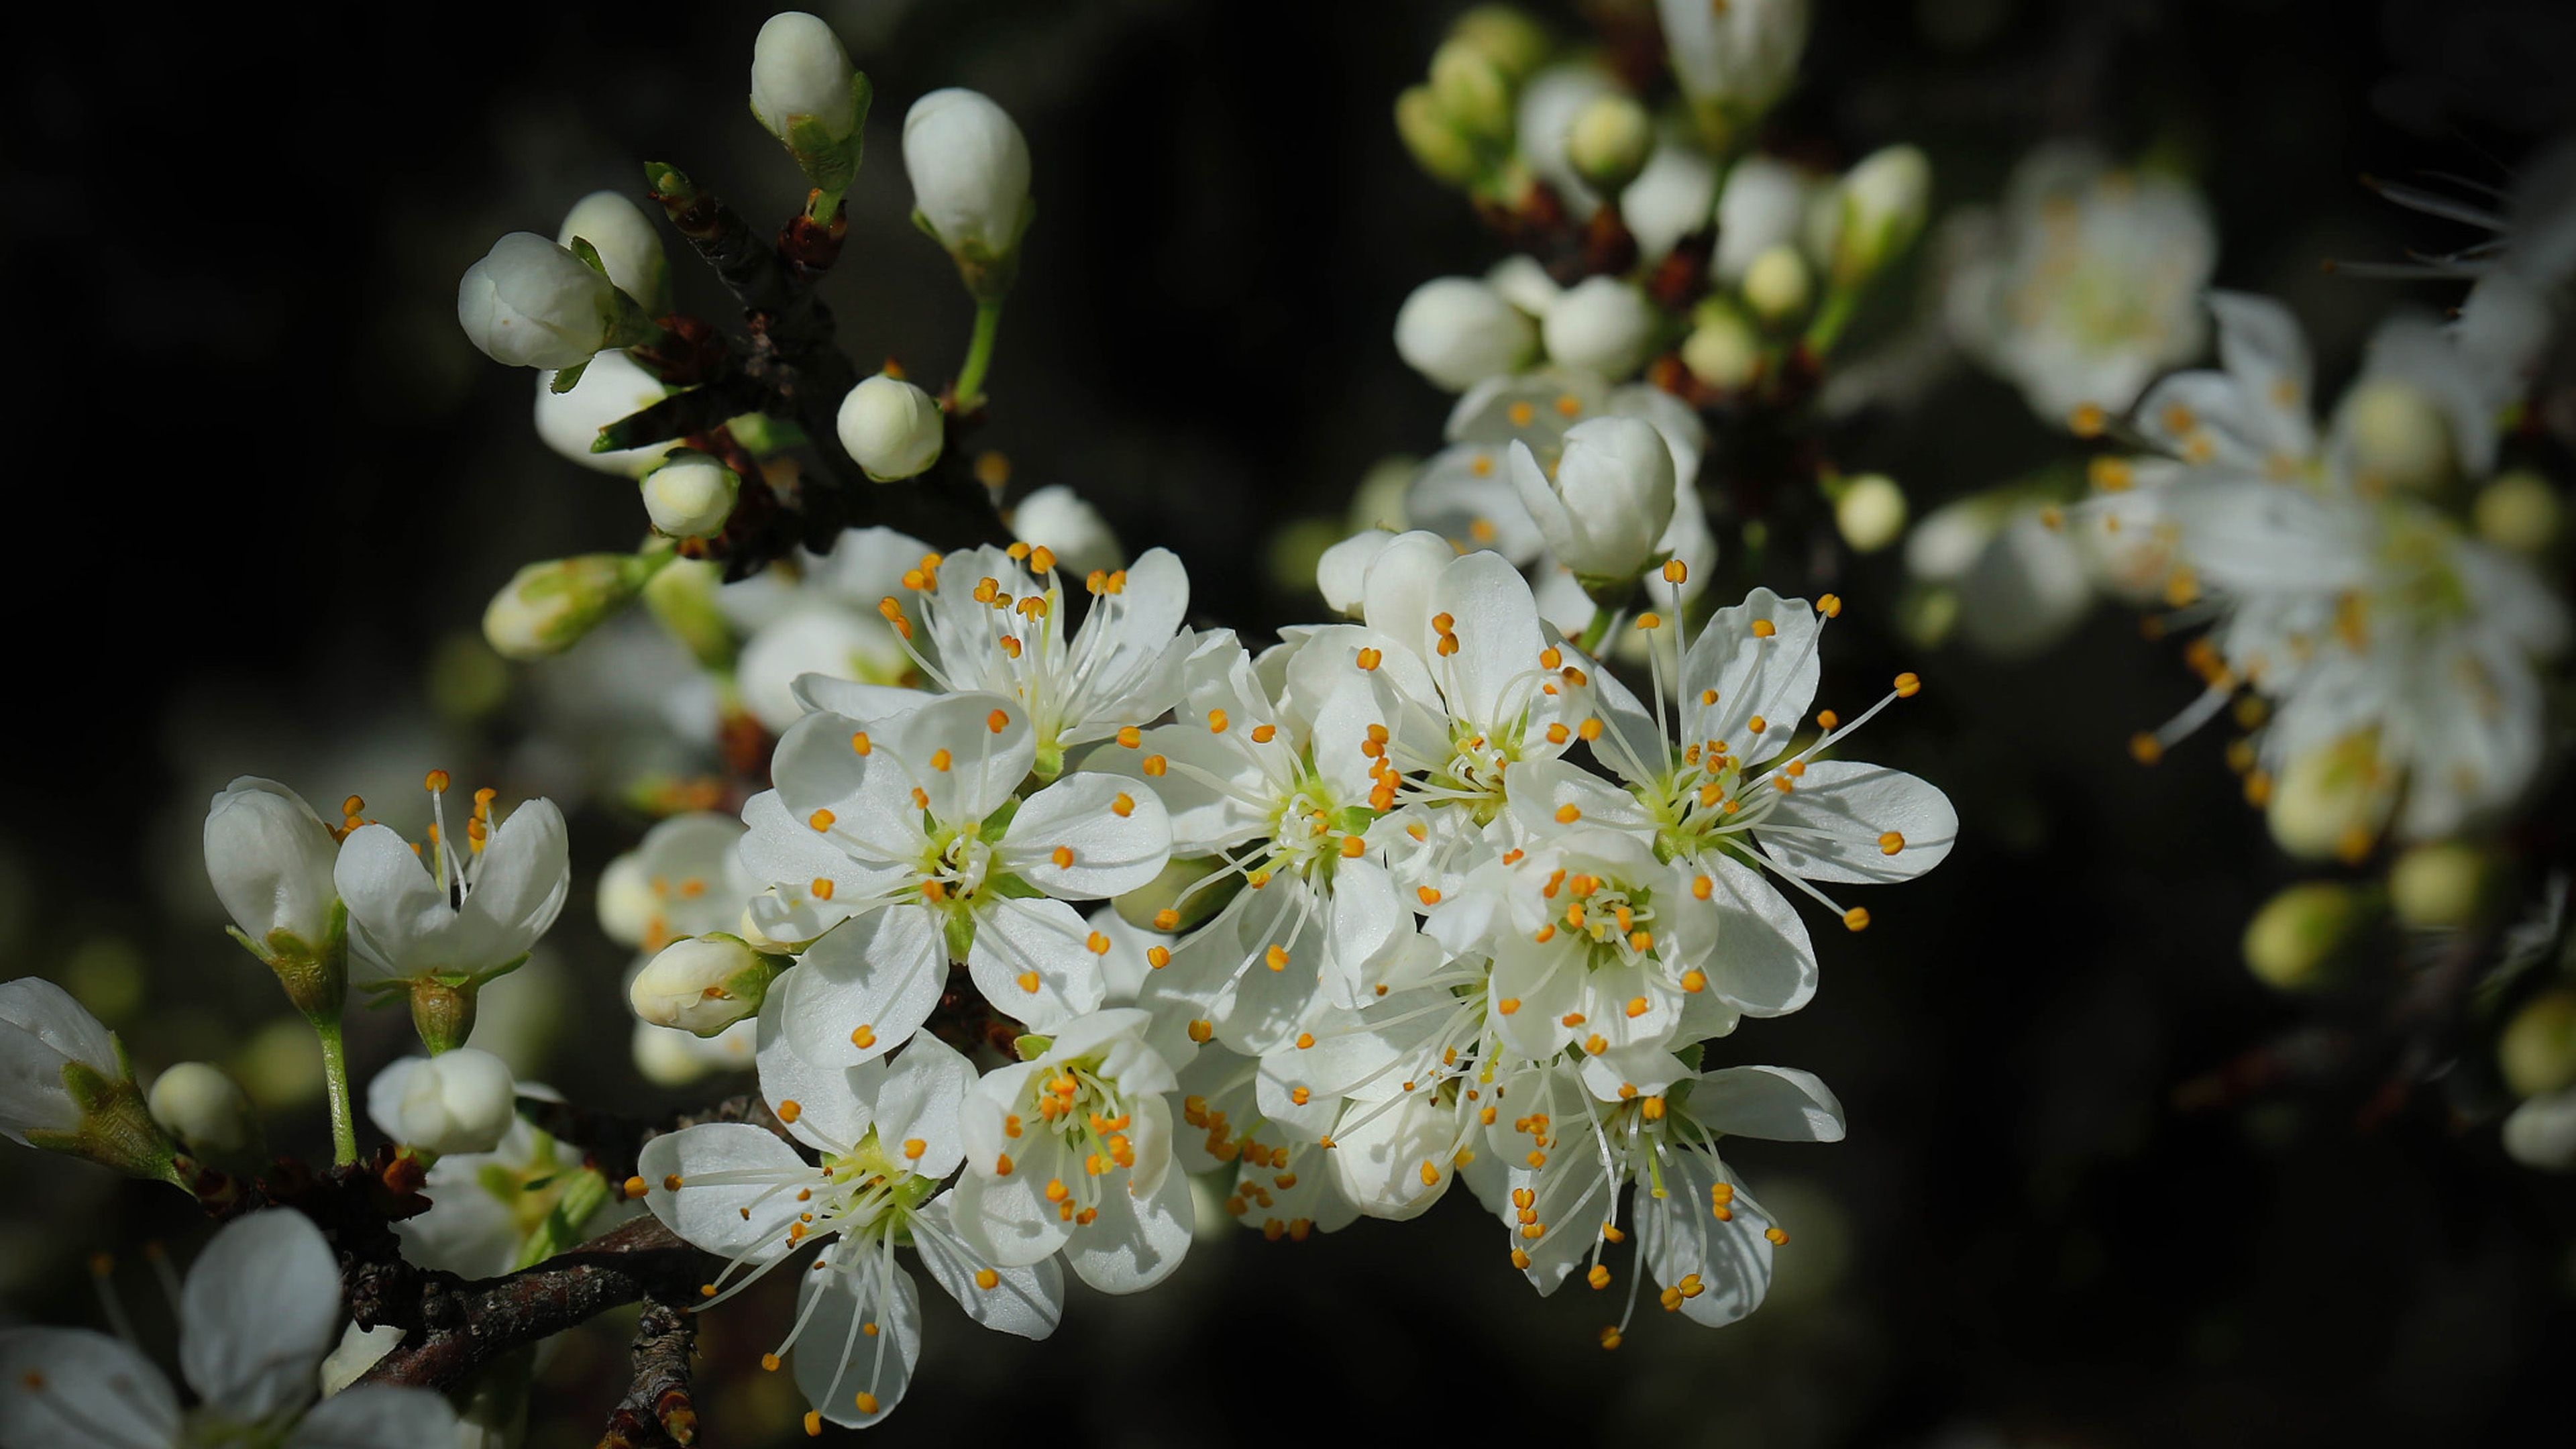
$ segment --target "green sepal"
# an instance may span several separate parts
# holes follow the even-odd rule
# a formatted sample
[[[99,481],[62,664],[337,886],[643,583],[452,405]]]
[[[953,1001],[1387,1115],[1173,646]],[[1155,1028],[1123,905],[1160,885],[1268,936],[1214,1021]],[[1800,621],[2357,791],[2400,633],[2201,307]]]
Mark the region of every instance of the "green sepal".
[[[1023,1034],[1014,1039],[1013,1048],[1018,1059],[1023,1062],[1034,1061],[1053,1047],[1053,1038],[1047,1035],[1033,1034]]]
[[[1007,873],[996,873],[988,876],[981,888],[980,893],[1002,899],[1044,899],[1044,892],[1016,875]]]
[[[988,844],[998,843],[1015,817],[1022,802],[1017,796],[1008,799],[980,823],[977,834],[978,839]]]
[[[557,371],[549,382],[549,391],[557,396],[567,393],[577,386],[592,359],[585,360]]]
[[[968,959],[974,938],[975,922],[971,911],[962,908],[951,910],[944,923],[943,932],[950,960],[956,963],[963,963]]]

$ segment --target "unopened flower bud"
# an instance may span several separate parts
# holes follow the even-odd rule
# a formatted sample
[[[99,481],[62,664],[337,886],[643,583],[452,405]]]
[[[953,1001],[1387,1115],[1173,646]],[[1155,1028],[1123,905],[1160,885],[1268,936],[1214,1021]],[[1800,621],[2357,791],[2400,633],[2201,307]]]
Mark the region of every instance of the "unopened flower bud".
[[[1717,207],[1718,235],[1710,269],[1715,277],[1730,284],[1740,284],[1755,258],[1778,245],[1798,243],[1803,231],[1815,184],[1802,169],[1758,153],[1740,158],[1729,171]]]
[[[1556,558],[1606,607],[1616,607],[1650,562],[1674,511],[1677,482],[1670,447],[1653,425],[1635,418],[1608,416],[1588,419],[1567,430],[1554,476],[1548,477],[1525,442],[1513,442],[1508,465],[1517,491]]]
[[[1011,529],[1019,541],[1046,548],[1055,555],[1060,569],[1077,578],[1096,570],[1117,570],[1126,560],[1117,536],[1099,512],[1067,485],[1048,485],[1033,491],[1016,505],[1011,516]]]
[[[535,233],[513,232],[500,239],[486,256],[467,270],[458,287],[457,316],[470,341],[494,360],[508,365],[562,369],[584,364],[609,343],[618,310],[618,291],[610,280],[567,249]]]
[[[751,76],[751,107],[764,128],[784,142],[793,123],[801,119],[817,125],[833,139],[850,135],[858,120],[852,85],[855,69],[843,45],[827,23],[810,13],[786,12],[771,17],[757,34]]]
[[[2474,503],[2473,520],[2479,536],[2492,545],[2525,555],[2535,555],[2545,551],[2557,541],[2564,524],[2564,505],[2546,479],[2527,469],[2516,469],[2497,478],[2480,491]]]
[[[1021,237],[1034,215],[1030,198],[1031,162],[1025,138],[1012,118],[990,98],[970,90],[949,87],[920,97],[906,116],[903,138],[904,163],[914,191],[916,220],[951,252],[974,295],[989,300],[1006,291],[1014,273]]]
[[[2508,1115],[2501,1129],[2501,1146],[2518,1163],[2540,1170],[2562,1172],[2576,1168],[2576,1092],[2561,1091],[2527,1099]]]
[[[708,1038],[756,1013],[778,968],[778,959],[759,953],[739,937],[718,933],[673,942],[648,962],[629,985],[630,1006],[642,1021]]]
[[[1438,387],[1459,393],[1486,379],[1518,370],[1528,362],[1537,340],[1537,327],[1486,282],[1464,277],[1442,277],[1417,286],[1399,310],[1395,327],[1395,348],[1406,363]]]
[[[632,601],[666,555],[655,557],[598,553],[530,564],[522,568],[488,605],[482,622],[486,639],[505,658],[525,660],[549,656],[569,648],[610,615]]]
[[[674,538],[710,537],[721,532],[734,507],[739,487],[739,478],[720,461],[704,453],[684,449],[672,454],[662,465],[644,477],[641,487],[642,497],[654,530]]]
[[[2506,1025],[2497,1041],[2497,1062],[2506,1085],[2519,1096],[2530,1097],[2559,1091],[2576,1084],[2576,988],[2561,986],[2545,990],[2526,1001]]]
[[[1721,5],[1703,0],[1657,0],[1668,58],[1682,92],[1688,97],[1713,142],[1726,140],[1770,108],[1793,81],[1810,27],[1810,0],[1733,0]]]
[[[568,249],[576,238],[586,241],[599,257],[610,282],[642,305],[650,315],[661,316],[670,310],[668,263],[658,232],[634,202],[619,192],[601,189],[585,196],[570,209],[558,232],[557,242]]]
[[[1564,290],[1535,258],[1522,253],[1515,253],[1499,261],[1485,273],[1485,283],[1514,307],[1534,318],[1543,317]]]
[[[213,798],[202,830],[208,877],[243,943],[274,970],[296,1006],[308,1016],[336,1015],[345,994],[346,918],[333,877],[339,842],[301,796],[274,781],[240,776]]]
[[[592,358],[568,390],[555,390],[556,372],[538,373],[534,423],[539,436],[557,454],[587,469],[636,479],[679,444],[669,440],[599,453],[592,448],[603,428],[662,401],[669,389],[622,350],[607,350]]]
[[[1623,92],[1609,92],[1592,99],[1577,113],[1567,139],[1567,159],[1586,180],[1607,194],[1616,194],[1639,176],[1655,143],[1652,119],[1637,99]]]
[[[1453,38],[1435,50],[1429,68],[1429,84],[1433,97],[1450,123],[1477,141],[1499,141],[1508,135],[1512,124],[1513,90],[1511,78],[1480,47],[1469,41]]]
[[[2449,425],[2437,403],[2422,388],[2394,377],[2368,378],[2353,388],[2342,406],[2356,476],[2373,486],[2422,492],[2434,490],[2448,480],[2453,471],[2453,448]]]
[[[499,1057],[473,1048],[459,1047],[434,1056],[399,1059],[378,1073],[367,1089],[368,1114],[377,1127],[396,1142],[437,1154],[490,1152],[500,1143],[515,1115],[516,1084],[510,1069]]]
[[[1468,9],[1453,22],[1449,33],[1453,41],[1465,42],[1491,60],[1516,82],[1543,65],[1553,45],[1545,29],[1517,8],[1502,4],[1485,4]]]
[[[787,12],[768,19],[756,38],[752,65],[750,105],[757,119],[789,151],[815,191],[806,215],[815,223],[830,224],[861,162],[864,145],[863,125],[873,90],[866,76],[856,71],[839,39],[825,22],[807,13]]]
[[[1416,162],[1433,179],[1458,187],[1476,179],[1481,165],[1474,142],[1447,116],[1428,84],[1406,88],[1397,98],[1394,116],[1399,137]]]
[[[172,1167],[177,1148],[151,1117],[115,1036],[61,987],[32,976],[0,984],[0,1135],[20,1143],[89,1159],[136,1176],[177,1180]]]
[[[1913,243],[1921,231],[1928,208],[1931,177],[1928,161],[1920,150],[1910,145],[1896,145],[1874,152],[1845,174],[1837,190],[1839,218],[1833,246],[1833,281],[1839,286],[1854,286],[1868,281]]]
[[[2446,841],[2413,845],[2397,857],[2388,874],[2392,909],[2400,921],[2419,928],[2460,928],[2475,924],[2492,909],[2500,866],[2492,852],[2464,842]]]
[[[1753,259],[1743,278],[1742,289],[1746,304],[1766,323],[1778,325],[1804,313],[1812,301],[1812,277],[1804,258],[1795,247],[1783,244],[1771,247]]]
[[[872,480],[893,482],[916,477],[937,462],[944,446],[945,418],[936,401],[923,389],[901,378],[880,374],[862,380],[841,402],[837,426],[842,445]]]
[[[1717,186],[1716,167],[1706,154],[1690,144],[1669,140],[1654,147],[1640,172],[1627,184],[1617,200],[1621,217],[1636,242],[1641,260],[1658,263],[1683,239],[1711,227]]]
[[[1397,535],[1391,530],[1380,528],[1359,532],[1325,549],[1316,566],[1316,585],[1329,607],[1337,613],[1356,619],[1362,611],[1368,569]]]
[[[1892,479],[1882,474],[1868,474],[1849,479],[1834,504],[1836,527],[1847,545],[1858,553],[1872,553],[1890,546],[1902,535],[1909,515],[1906,495]]]
[[[217,1067],[201,1062],[181,1062],[162,1072],[155,1080],[147,1097],[150,1116],[191,1154],[203,1158],[237,1157],[247,1152],[260,1138],[258,1122],[244,1091]]]
[[[1115,898],[1114,907],[1121,920],[1138,929],[1172,935],[1195,929],[1221,911],[1241,889],[1243,876],[1220,857],[1172,858],[1152,882]]]
[[[2252,973],[2266,984],[2282,991],[2298,991],[2322,984],[2360,930],[2369,924],[2370,910],[2366,896],[2355,888],[2333,882],[2309,882],[2289,887],[2272,898],[2251,918],[2243,938],[2243,954]]]
[[[1612,382],[1624,379],[1644,363],[1653,340],[1655,315],[1639,290],[1613,277],[1598,274],[1569,289],[1550,306],[1543,323],[1543,339],[1549,357],[1559,363],[1593,372]]]
[[[710,559],[675,559],[656,572],[641,591],[644,605],[664,631],[684,646],[701,666],[713,670],[730,669],[737,656],[737,643],[730,623],[717,601],[723,566]]]
[[[618,944],[635,947],[643,942],[660,909],[641,850],[625,852],[614,858],[602,871],[595,893],[596,914],[603,933]]]
[[[1709,387],[1730,390],[1743,387],[1753,379],[1760,361],[1760,340],[1749,325],[1731,309],[1707,309],[1680,348],[1680,358],[1696,379]]]
[[[2274,782],[2266,813],[2271,835],[2284,851],[2307,860],[2357,859],[2366,854],[2388,820],[2396,800],[2396,774],[2379,759],[2376,732],[2363,732],[2307,751],[2291,759]]]

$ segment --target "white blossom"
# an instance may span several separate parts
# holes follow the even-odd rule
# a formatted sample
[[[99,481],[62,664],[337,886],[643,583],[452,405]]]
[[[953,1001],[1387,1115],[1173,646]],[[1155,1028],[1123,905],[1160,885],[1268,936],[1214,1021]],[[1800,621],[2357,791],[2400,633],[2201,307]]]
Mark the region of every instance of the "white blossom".
[[[445,1445],[457,1433],[455,1414],[441,1397],[425,1389],[357,1386],[314,1405],[320,1366],[337,1341],[342,1309],[338,1261],[322,1233],[298,1212],[273,1208],[236,1219],[217,1232],[189,1271],[177,1305],[181,1375],[200,1402],[183,1413],[175,1389],[159,1369],[125,1341],[86,1329],[16,1328],[0,1330],[0,1445],[12,1449],[58,1449],[72,1445],[111,1445],[150,1449],[236,1442],[274,1443],[282,1449],[335,1449],[354,1444]]]
[[[762,1094],[795,1143],[749,1123],[704,1123],[652,1139],[640,1156],[637,1189],[658,1218],[689,1243],[728,1260],[702,1307],[724,1302],[813,1244],[820,1249],[800,1273],[796,1318],[765,1366],[792,1356],[795,1380],[812,1405],[809,1433],[823,1420],[859,1428],[890,1414],[908,1387],[920,1350],[921,1318],[917,1286],[895,1256],[906,1245],[971,1318],[987,1327],[1038,1340],[1051,1334],[1062,1312],[1062,1271],[1044,1256],[1008,1264],[979,1249],[957,1221],[962,1191],[939,1191],[969,1150],[959,1116],[978,1088],[972,1065],[934,1037],[918,1036],[897,1057],[849,1065],[802,1055],[779,1024],[777,1001],[763,1008],[759,1062]]]
[[[2207,338],[2200,297],[2216,262],[2216,233],[2206,205],[2186,183],[2160,173],[2117,171],[2089,149],[2050,145],[2017,165],[1999,215],[1968,214],[1951,222],[1950,250],[1967,254],[1945,282],[1943,308],[1951,334],[1963,349],[2020,390],[2038,416],[2060,426],[2085,407],[2112,414],[2127,410],[2155,375],[2198,354]]]

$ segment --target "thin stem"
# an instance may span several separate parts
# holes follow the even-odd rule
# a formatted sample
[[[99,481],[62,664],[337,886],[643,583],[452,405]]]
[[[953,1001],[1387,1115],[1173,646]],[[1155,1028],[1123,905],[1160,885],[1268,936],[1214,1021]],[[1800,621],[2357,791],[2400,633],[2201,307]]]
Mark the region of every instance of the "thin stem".
[[[955,385],[954,391],[959,413],[973,412],[984,402],[981,390],[993,353],[1001,310],[1001,298],[993,298],[979,302],[968,354]]]
[[[1820,359],[1830,354],[1855,311],[1860,298],[1858,288],[1838,283],[1830,288],[1822,306],[1805,334],[1804,345],[1809,352]]]
[[[349,1088],[349,1080],[342,1024],[336,1017],[331,1019],[312,1019],[311,1023],[320,1043],[325,1068],[334,1145],[334,1162],[339,1165],[355,1164],[358,1155]]]
[[[1596,605],[1595,614],[1577,641],[1577,647],[1587,654],[1597,658],[1603,643],[1614,622],[1617,611]]]

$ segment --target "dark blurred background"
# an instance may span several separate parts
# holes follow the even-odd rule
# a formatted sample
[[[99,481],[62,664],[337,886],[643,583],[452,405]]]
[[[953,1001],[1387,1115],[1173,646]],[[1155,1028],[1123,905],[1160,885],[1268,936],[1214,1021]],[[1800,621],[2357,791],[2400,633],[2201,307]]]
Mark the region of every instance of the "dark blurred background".
[[[1823,934],[1827,987],[1809,1011],[1749,1027],[1728,1049],[1818,1071],[1843,1095],[1853,1135],[1835,1148],[1745,1147],[1748,1176],[1794,1233],[1768,1307],[1715,1333],[1648,1312],[1615,1355],[1592,1342],[1617,1307],[1578,1287],[1541,1301],[1506,1268],[1503,1235],[1457,1193],[1428,1218],[1291,1243],[1203,1240],[1173,1283],[1123,1302],[1082,1291],[1046,1345],[983,1334],[939,1301],[915,1389],[880,1441],[947,1442],[988,1432],[1132,1445],[1439,1434],[1609,1442],[2033,1445],[2561,1442],[2576,1341],[2576,1192],[2503,1160],[2492,1132],[2425,1090],[2391,1101],[2376,1022],[2356,1021],[2328,1068],[2256,1090],[2246,1055],[2311,1022],[2242,969],[2236,940],[2251,909],[2291,876],[2205,741],[2149,773],[2122,746],[2198,687],[2113,610],[2034,666],[1911,653],[1884,626],[1896,565],[1868,559],[1835,581],[1860,620],[1828,660],[1826,702],[1863,700],[1903,666],[1931,685],[1866,751],[1949,789],[1965,822],[1959,852],[1925,884],[1870,898],[1871,932]],[[235,772],[275,774],[330,800],[356,788],[409,828],[422,768],[511,783],[547,686],[474,654],[481,605],[522,561],[633,544],[643,526],[630,485],[556,459],[529,429],[530,376],[486,363],[453,324],[455,278],[504,230],[552,231],[573,199],[670,160],[759,218],[783,218],[803,184],[742,101],[765,5],[369,6],[319,19],[99,7],[27,7],[10,19],[0,160],[16,464],[9,628],[16,763],[0,800],[0,973],[63,979],[124,1033],[145,1068],[207,1056],[251,1079],[281,1150],[327,1151],[300,1026],[221,932],[194,843],[205,795]],[[1261,564],[1283,524],[1332,516],[1377,459],[1435,448],[1447,401],[1396,361],[1391,319],[1411,286],[1503,255],[1460,200],[1413,170],[1389,121],[1458,4],[1076,0],[857,0],[823,7],[878,88],[848,252],[824,289],[853,353],[944,380],[962,355],[971,313],[942,255],[907,225],[899,121],[913,96],[960,83],[1002,101],[1031,139],[1039,217],[1004,322],[986,443],[1011,455],[1017,483],[1073,483],[1125,536],[1184,556],[1204,621],[1267,630],[1321,607]],[[2357,177],[2447,170],[2491,182],[2576,112],[2576,7],[2539,0],[1822,1],[1803,88],[1771,125],[1775,145],[1829,164],[1903,138],[1933,153],[1940,206],[1991,198],[2028,146],[2064,134],[2183,159],[2221,218],[2220,284],[2282,294],[2311,328],[2329,391],[2393,301],[2445,305],[2457,291],[2347,280],[2318,265],[2470,240],[2379,201]],[[184,1202],[83,1166],[0,1146],[0,1299],[26,1317],[94,1324],[82,1257],[203,1235]],[[575,897],[534,976],[537,1077],[639,1115],[740,1088],[650,1089],[627,1066],[616,950],[590,920],[590,880],[645,822],[602,798],[577,809]],[[1871,415],[1836,437],[1845,465],[1890,471],[1925,507],[2063,452],[2004,385],[1962,371],[1909,412]],[[748,1368],[782,1317],[751,1299],[707,1321],[703,1410],[720,1443],[788,1442],[802,1403]],[[566,1340],[545,1373],[530,1443],[589,1443],[623,1379],[624,1331],[617,1320]],[[402,1049],[402,1022],[377,1015],[358,1028],[360,1075]],[[675,256],[682,308],[716,314],[717,289]]]

